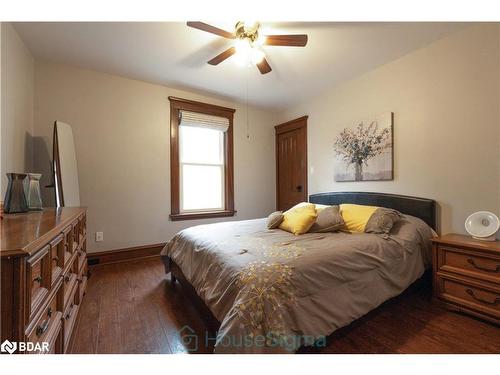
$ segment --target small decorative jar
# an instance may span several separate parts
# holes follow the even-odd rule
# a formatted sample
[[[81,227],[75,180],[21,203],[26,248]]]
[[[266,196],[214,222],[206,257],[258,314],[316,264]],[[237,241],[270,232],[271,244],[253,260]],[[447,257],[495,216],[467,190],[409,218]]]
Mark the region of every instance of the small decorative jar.
[[[24,181],[24,187],[25,195],[29,211],[35,211],[42,210],[42,204],[40,186],[40,180],[42,175],[37,173],[28,173],[27,177]]]
[[[5,198],[4,203],[4,213],[18,213],[27,212],[28,208],[25,194],[24,189],[23,182],[27,175],[23,173],[7,173],[8,180],[8,184]]]

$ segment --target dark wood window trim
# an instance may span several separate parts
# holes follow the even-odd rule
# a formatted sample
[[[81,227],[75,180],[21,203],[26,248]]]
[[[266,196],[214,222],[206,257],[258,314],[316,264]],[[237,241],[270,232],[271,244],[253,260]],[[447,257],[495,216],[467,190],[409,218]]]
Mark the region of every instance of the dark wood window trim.
[[[228,108],[200,102],[169,96],[170,106],[170,155],[171,187],[171,212],[170,217],[172,221],[180,220],[203,219],[208,218],[233,216],[236,212],[234,208],[234,184],[233,161],[233,120],[235,109]],[[215,116],[226,117],[229,121],[229,128],[224,134],[224,146],[225,198],[225,210],[185,213],[180,213],[180,181],[179,138],[179,111],[182,110],[196,112]]]

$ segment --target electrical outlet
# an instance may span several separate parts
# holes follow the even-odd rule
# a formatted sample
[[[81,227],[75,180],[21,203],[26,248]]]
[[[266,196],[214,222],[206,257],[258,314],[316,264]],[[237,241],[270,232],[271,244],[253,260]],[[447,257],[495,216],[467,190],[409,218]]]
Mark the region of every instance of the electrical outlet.
[[[96,232],[95,235],[95,241],[98,242],[102,242],[104,240],[103,236],[103,232]]]

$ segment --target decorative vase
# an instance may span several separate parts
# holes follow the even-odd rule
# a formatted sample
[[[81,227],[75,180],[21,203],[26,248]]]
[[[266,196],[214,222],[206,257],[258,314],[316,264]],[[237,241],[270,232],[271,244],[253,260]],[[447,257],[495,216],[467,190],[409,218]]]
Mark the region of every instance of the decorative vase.
[[[16,213],[27,212],[28,208],[25,194],[24,189],[23,182],[27,175],[23,173],[7,173],[8,180],[8,184],[5,198],[4,203],[4,213]]]
[[[42,175],[37,173],[28,173],[27,177],[24,181],[24,190],[28,208],[31,212],[32,211],[42,210],[42,205],[40,185],[40,180]]]

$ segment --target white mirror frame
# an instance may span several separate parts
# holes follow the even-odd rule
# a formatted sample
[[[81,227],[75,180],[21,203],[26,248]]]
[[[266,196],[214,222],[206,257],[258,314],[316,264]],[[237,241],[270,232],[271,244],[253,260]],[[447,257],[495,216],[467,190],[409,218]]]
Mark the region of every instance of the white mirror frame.
[[[71,126],[61,121],[55,121],[54,125],[53,142],[53,168],[55,188],[56,207],[75,207],[80,206],[80,199],[77,162],[73,134]]]

